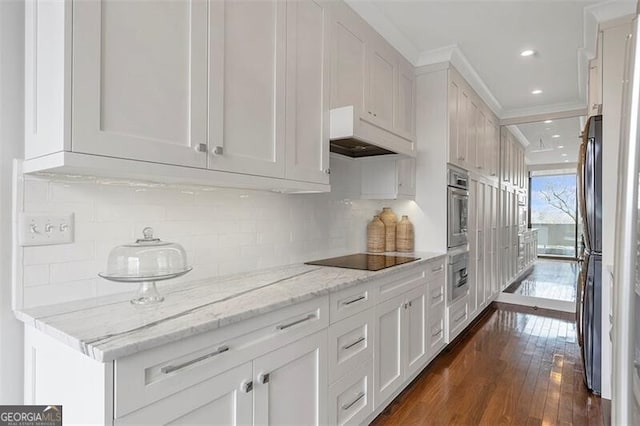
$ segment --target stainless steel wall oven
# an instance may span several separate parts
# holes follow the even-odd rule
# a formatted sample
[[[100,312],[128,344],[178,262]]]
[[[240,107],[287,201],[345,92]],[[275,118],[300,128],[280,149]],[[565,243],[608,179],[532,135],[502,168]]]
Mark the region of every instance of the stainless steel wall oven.
[[[450,167],[448,171],[448,185],[447,189],[448,193],[447,230],[447,244],[448,248],[458,247],[467,244],[468,240],[467,232],[468,220],[468,203],[469,195],[468,190],[469,184],[469,180],[467,172],[461,169]]]

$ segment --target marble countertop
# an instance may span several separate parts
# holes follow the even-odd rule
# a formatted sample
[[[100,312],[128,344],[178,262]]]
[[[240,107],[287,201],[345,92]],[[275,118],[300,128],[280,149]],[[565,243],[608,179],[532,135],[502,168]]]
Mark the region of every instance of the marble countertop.
[[[166,301],[155,305],[139,306],[129,303],[132,294],[127,293],[61,304],[14,311],[18,319],[52,337],[98,361],[106,362],[257,316],[262,314],[397,272],[446,254],[418,252],[409,254],[421,258],[416,262],[412,262],[375,272],[340,268],[299,264],[278,267],[247,273],[231,275],[184,283],[163,286],[160,290]]]

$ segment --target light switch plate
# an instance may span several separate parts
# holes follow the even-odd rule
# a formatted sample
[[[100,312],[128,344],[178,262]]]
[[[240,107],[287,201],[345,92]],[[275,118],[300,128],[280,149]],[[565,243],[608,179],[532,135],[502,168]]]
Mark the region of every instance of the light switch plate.
[[[22,246],[34,246],[51,245],[72,243],[74,234],[74,214],[21,213],[19,217],[19,244]]]

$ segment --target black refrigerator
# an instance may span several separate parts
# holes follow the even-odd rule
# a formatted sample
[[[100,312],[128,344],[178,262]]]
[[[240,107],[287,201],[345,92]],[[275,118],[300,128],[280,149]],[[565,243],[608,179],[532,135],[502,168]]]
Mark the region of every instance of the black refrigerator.
[[[583,254],[580,256],[581,268],[576,301],[576,317],[578,340],[581,350],[584,369],[585,384],[590,391],[599,395],[601,390],[602,302],[602,139],[602,115],[589,117],[582,135],[578,167],[578,199],[582,221]]]

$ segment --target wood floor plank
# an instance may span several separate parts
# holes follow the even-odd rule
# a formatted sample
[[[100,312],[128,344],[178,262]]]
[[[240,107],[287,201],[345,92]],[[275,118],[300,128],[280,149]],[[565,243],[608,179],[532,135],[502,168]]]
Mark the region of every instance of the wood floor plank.
[[[600,398],[589,393],[583,385],[581,360],[575,337],[575,324],[571,321],[510,310],[494,310],[452,347],[448,348],[429,365],[406,391],[401,394],[392,405],[373,421],[373,425],[570,425],[603,425],[603,412]]]

